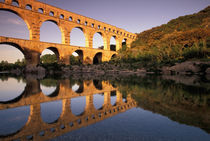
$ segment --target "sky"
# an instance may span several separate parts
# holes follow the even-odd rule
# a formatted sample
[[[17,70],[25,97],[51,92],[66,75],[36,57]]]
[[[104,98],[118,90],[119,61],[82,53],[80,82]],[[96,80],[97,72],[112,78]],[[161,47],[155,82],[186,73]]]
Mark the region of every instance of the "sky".
[[[210,5],[210,0],[38,0],[40,1],[72,12],[104,22],[118,27],[126,30],[133,33],[138,33],[149,29],[153,27],[165,24],[171,20],[180,16],[196,13]],[[25,39],[29,39],[29,32],[26,25],[23,20],[19,17],[11,13],[4,11],[0,10],[0,36],[5,36]],[[40,40],[50,42],[61,43],[61,35],[60,31],[57,26],[53,23],[49,22],[44,22],[41,28]],[[23,58],[23,54],[15,48],[7,45],[0,45],[0,61],[5,60],[12,62],[15,60]],[[82,32],[77,29],[73,29],[70,36],[72,45],[84,46],[84,36]],[[103,45],[103,41],[100,35],[95,34],[93,40],[94,48]],[[111,42],[113,45],[116,41],[112,38]],[[49,53],[49,51],[45,51],[45,53]]]

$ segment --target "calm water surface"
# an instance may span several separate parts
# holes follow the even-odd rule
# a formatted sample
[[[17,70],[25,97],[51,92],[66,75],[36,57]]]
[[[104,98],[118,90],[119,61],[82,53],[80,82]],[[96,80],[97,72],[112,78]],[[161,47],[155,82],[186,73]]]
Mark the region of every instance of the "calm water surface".
[[[0,76],[0,140],[4,141],[11,140],[52,140],[57,141],[61,140],[90,141],[125,141],[210,141],[210,81],[204,78],[190,77],[177,77],[173,76],[155,77],[132,77],[112,79],[76,79],[70,78],[66,79],[45,78],[40,80],[32,77],[18,77]]]

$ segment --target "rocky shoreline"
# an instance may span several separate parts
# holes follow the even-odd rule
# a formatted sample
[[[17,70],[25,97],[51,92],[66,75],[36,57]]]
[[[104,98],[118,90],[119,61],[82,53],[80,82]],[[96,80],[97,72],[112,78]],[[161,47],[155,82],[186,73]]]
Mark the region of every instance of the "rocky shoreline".
[[[121,76],[134,75],[145,75],[149,74],[166,75],[203,75],[207,77],[208,78],[210,78],[210,61],[185,61],[187,62],[177,63],[172,66],[167,66],[159,67],[155,69],[147,68],[142,67],[138,68],[130,66],[127,64],[114,64],[104,63],[96,65],[84,65],[64,66],[57,67],[51,68],[45,68],[41,66],[36,67],[32,66],[28,66],[23,70],[17,69],[9,71],[0,72],[1,73],[9,73],[18,75],[27,74],[34,74],[42,76],[49,75],[69,75],[82,74],[99,76],[102,75],[117,75]]]

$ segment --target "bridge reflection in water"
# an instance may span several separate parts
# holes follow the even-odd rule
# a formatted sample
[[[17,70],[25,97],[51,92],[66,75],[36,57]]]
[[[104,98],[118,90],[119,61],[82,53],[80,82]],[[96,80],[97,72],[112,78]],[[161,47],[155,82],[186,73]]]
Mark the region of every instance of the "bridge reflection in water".
[[[107,81],[101,81],[91,80],[80,82],[73,82],[68,79],[64,80],[58,80],[55,84],[56,88],[55,91],[50,94],[45,95],[41,89],[40,80],[35,79],[31,78],[26,78],[26,84],[25,89],[22,94],[17,97],[13,99],[8,101],[4,101],[0,103],[0,110],[4,111],[17,108],[23,107],[30,106],[30,113],[27,121],[24,126],[14,133],[9,134],[5,135],[0,135],[0,140],[4,141],[9,140],[31,140],[29,139],[38,140],[45,140],[53,138],[59,136],[63,134],[95,123],[116,115],[129,109],[136,107],[136,103],[131,97],[131,95],[127,95],[126,99],[124,99],[121,93]],[[42,118],[42,104],[58,101],[62,101],[62,110],[60,115],[58,119],[52,122],[48,123]],[[73,98],[85,97],[85,107],[82,113],[78,115],[73,114],[71,104]],[[94,104],[94,98],[102,97],[97,94],[103,94],[103,101],[101,107],[97,105],[97,108]],[[111,99],[111,95],[116,94],[116,101],[113,105]],[[79,88],[77,90],[73,90],[72,87],[74,83],[79,84]]]

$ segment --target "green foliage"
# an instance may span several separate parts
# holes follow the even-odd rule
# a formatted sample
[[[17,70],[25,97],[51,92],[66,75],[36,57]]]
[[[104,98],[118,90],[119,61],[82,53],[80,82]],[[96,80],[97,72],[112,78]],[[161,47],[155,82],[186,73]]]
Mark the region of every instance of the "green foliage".
[[[44,79],[40,81],[41,84],[47,87],[56,87],[57,85],[57,80],[48,78],[46,79]]]
[[[207,48],[202,45],[204,44],[200,44],[198,45],[194,44],[192,47],[186,48],[183,50],[183,56],[185,60],[195,58],[199,58],[197,59],[204,58],[208,58],[209,55],[210,57],[210,52],[208,52]]]
[[[132,43],[130,49],[126,49],[122,48],[118,53],[118,57],[119,58],[115,59],[116,63],[124,62],[125,63],[134,63],[139,62],[145,66],[150,66],[156,64],[167,64],[172,65],[176,62],[184,61],[190,59],[196,58],[200,59],[204,58],[208,58],[210,53],[210,32],[209,28],[210,16],[210,6],[196,14],[189,15],[180,17],[176,19],[171,20],[166,24],[159,26],[143,32],[137,35],[137,39]]]
[[[110,46],[110,50],[115,51],[116,51],[116,45],[111,44]]]
[[[79,58],[79,56],[75,56],[71,55],[70,58],[70,64],[73,65],[80,65],[82,63]]]
[[[23,69],[25,67],[26,63],[25,59],[24,58],[21,62],[19,59],[14,63],[9,63],[6,61],[1,61],[0,64],[0,71],[8,71],[16,69]]]
[[[41,57],[40,61],[41,59],[41,63],[46,64],[56,63],[57,62],[57,58],[55,54],[48,54],[41,56]]]

